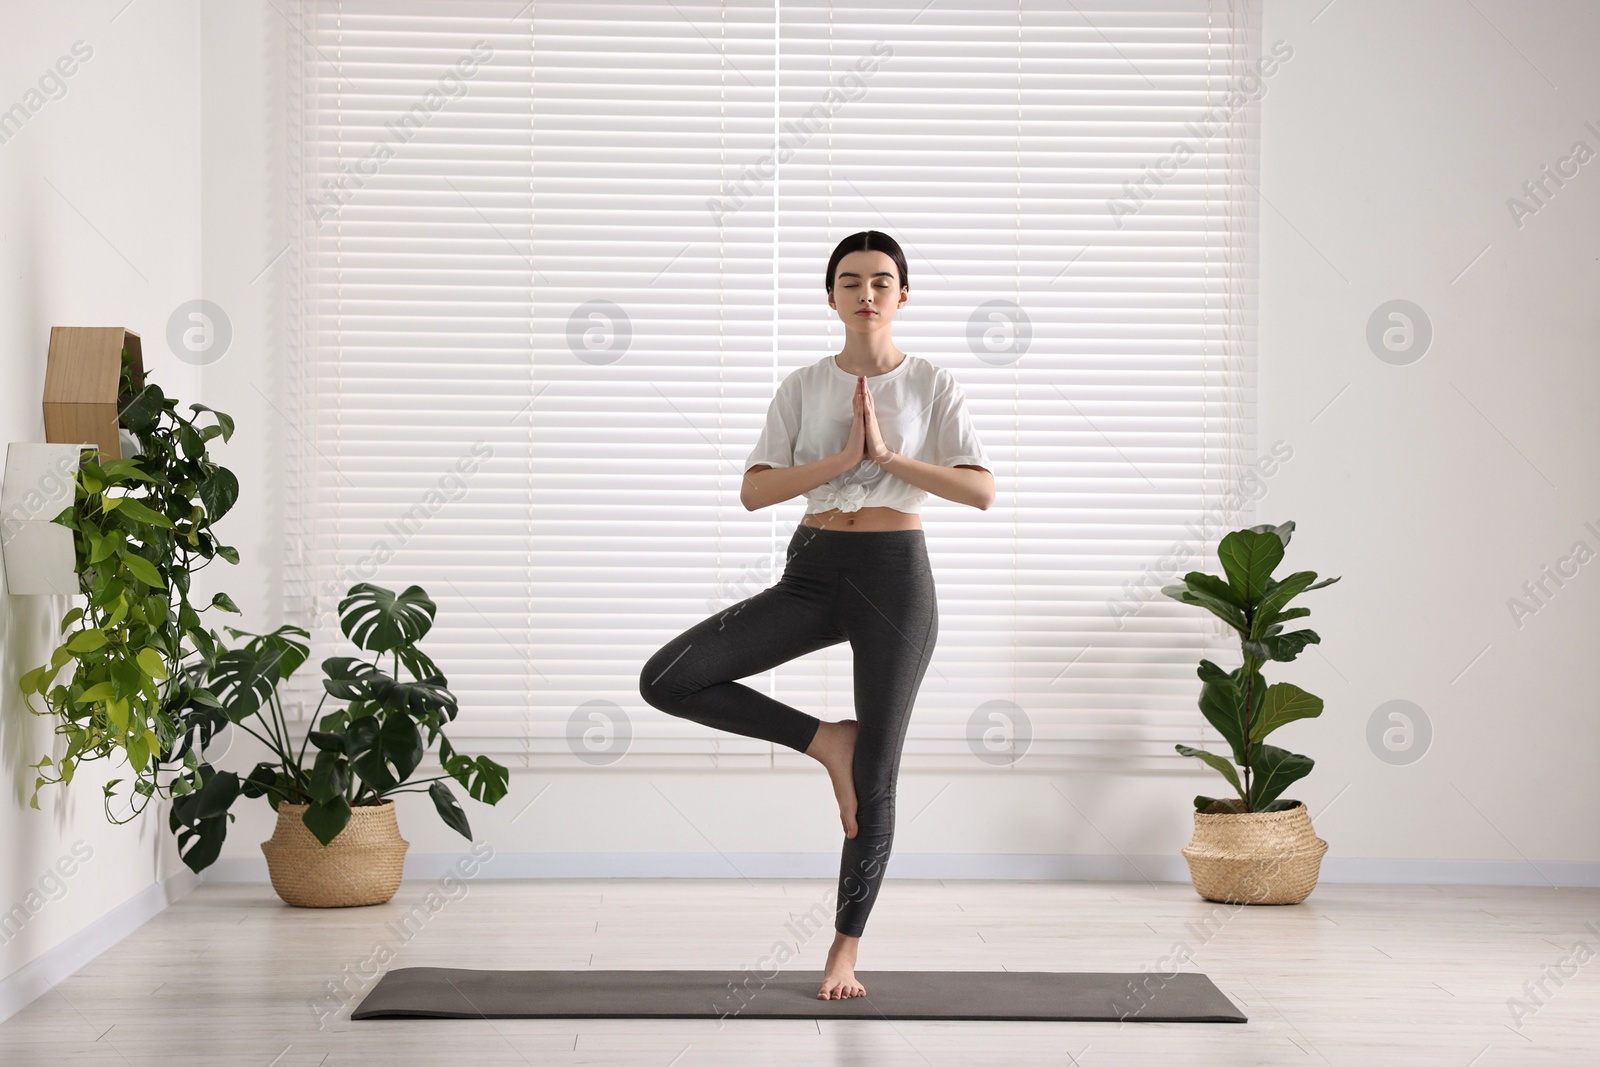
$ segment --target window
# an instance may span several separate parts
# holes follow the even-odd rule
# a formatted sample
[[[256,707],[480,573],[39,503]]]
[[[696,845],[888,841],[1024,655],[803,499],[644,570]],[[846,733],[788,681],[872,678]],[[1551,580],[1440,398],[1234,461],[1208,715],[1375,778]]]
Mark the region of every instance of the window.
[[[910,257],[910,300],[895,324],[896,344],[953,372],[995,466],[999,497],[987,513],[930,497],[922,509],[941,607],[941,636],[911,723],[903,767],[1019,766],[1177,767],[1171,744],[1214,738],[1195,707],[1197,659],[1231,648],[1201,612],[1158,595],[1162,582],[1205,563],[1222,532],[1253,521],[1253,170],[1254,14],[1220,0],[1038,5],[916,0],[834,10],[825,2],[304,2],[295,7],[288,128],[296,233],[287,317],[290,431],[283,442],[290,539],[284,575],[286,617],[314,629],[313,662],[342,646],[334,607],[354,581],[423,586],[440,604],[428,647],[463,702],[457,743],[525,768],[607,762],[626,737],[628,766],[790,766],[805,756],[666,716],[639,700],[637,674],[652,651],[695,621],[775,583],[804,498],[751,514],[738,503],[743,464],[782,376],[839,349],[840,327],[826,304],[821,277],[834,244],[861,228],[894,234]],[[850,647],[843,643],[744,681],[827,719],[852,717]]]

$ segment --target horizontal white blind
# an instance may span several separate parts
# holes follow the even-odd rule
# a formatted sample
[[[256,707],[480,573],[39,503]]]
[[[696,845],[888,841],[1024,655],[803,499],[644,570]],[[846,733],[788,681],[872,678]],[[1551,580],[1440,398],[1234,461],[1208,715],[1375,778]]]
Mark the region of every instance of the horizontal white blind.
[[[610,735],[629,734],[628,765],[774,765],[805,759],[786,749],[668,717],[640,701],[637,676],[649,654],[687,626],[776,582],[804,498],[751,514],[737,500],[744,462],[781,377],[840,348],[842,332],[821,285],[828,255],[841,237],[868,227],[896,235],[910,258],[910,300],[895,322],[896,344],[953,372],[995,466],[999,497],[987,513],[929,496],[922,510],[939,596],[940,638],[910,725],[904,766],[1015,766],[1175,766],[1171,743],[1212,737],[1195,707],[1197,659],[1225,647],[1200,611],[1162,599],[1152,572],[1178,543],[1206,570],[1219,534],[1248,519],[1248,500],[1225,500],[1253,451],[1250,127],[1226,101],[1255,45],[1232,5],[1192,0],[1041,6],[946,0],[852,6],[751,0],[722,4],[311,1],[299,6],[290,126],[300,224],[290,322],[293,431],[284,441],[292,540],[285,575],[288,616],[313,626],[315,662],[343,647],[333,607],[354,580],[425,587],[441,607],[428,647],[463,701],[458,744],[524,766],[570,766]],[[744,681],[823,718],[852,717],[852,656],[845,643]],[[1160,185],[1135,186],[1179,142],[1189,154]],[[1017,722],[1017,749],[992,747]]]

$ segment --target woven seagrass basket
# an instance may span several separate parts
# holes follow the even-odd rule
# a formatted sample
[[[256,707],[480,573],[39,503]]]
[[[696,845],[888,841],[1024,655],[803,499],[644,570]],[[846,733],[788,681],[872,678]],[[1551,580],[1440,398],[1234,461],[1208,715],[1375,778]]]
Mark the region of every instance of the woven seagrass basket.
[[[1295,807],[1283,811],[1243,813],[1195,811],[1192,841],[1180,851],[1188,863],[1194,889],[1202,898],[1222,903],[1289,904],[1302,902],[1315,887],[1327,842],[1315,836],[1305,804],[1297,802]]]
[[[349,824],[325,847],[301,822],[308,805],[280,803],[274,835],[262,844],[274,890],[288,904],[301,907],[346,907],[386,903],[395,895],[402,878],[403,860],[410,843],[400,837],[393,801],[353,807]]]

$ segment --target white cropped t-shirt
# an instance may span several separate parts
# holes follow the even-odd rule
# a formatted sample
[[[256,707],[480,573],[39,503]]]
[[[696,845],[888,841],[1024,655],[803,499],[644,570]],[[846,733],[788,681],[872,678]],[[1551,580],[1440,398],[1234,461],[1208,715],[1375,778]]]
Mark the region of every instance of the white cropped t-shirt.
[[[942,466],[974,465],[992,469],[968,414],[962,389],[949,371],[908,353],[893,370],[866,378],[884,445],[895,453]],[[838,453],[847,442],[857,377],[841,369],[831,355],[789,373],[780,384],[768,410],[764,428],[744,468],[764,464],[775,468],[801,465]],[[928,494],[864,458],[856,467],[807,493],[806,515],[834,508],[850,513],[866,506],[884,506],[915,514]]]

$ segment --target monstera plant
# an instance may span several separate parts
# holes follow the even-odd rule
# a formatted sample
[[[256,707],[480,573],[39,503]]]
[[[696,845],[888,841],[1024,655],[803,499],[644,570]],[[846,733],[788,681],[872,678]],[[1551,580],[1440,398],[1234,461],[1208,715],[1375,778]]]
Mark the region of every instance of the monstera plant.
[[[1220,772],[1237,793],[1237,800],[1195,796],[1195,809],[1244,813],[1286,810],[1300,803],[1278,799],[1288,786],[1311,772],[1313,759],[1264,742],[1268,735],[1289,722],[1321,715],[1324,701],[1287,681],[1268,684],[1261,671],[1264,663],[1293,661],[1309,644],[1321,643],[1319,635],[1311,629],[1286,630],[1286,624],[1309,615],[1309,608],[1288,606],[1295,596],[1339,581],[1334,577],[1319,582],[1315,571],[1296,571],[1279,580],[1271,576],[1282,560],[1295,524],[1291,521],[1278,526],[1262,525],[1234,531],[1223,537],[1217,551],[1226,577],[1197,572],[1185,574],[1182,583],[1162,587],[1166,596],[1210,611],[1239,634],[1243,663],[1230,672],[1203,658],[1197,672],[1203,684],[1199,700],[1200,711],[1230,746],[1232,758],[1179,743],[1177,752],[1203,761]]]
[[[217,651],[187,677],[178,757],[187,761],[180,777],[186,786],[173,802],[169,822],[185,864],[199,872],[216,860],[225,839],[231,806],[238,797],[264,797],[276,811],[282,805],[306,805],[299,821],[326,847],[347,827],[355,810],[383,804],[398,793],[428,792],[442,821],[470,840],[471,832],[465,812],[446,782],[453,778],[476,800],[494,805],[507,793],[508,769],[485,756],[470,757],[457,753],[443,730],[458,715],[458,701],[438,667],[417,645],[432,627],[437,605],[418,585],[398,593],[364,581],[351,587],[338,606],[343,634],[372,659],[336,655],[322,661],[324,694],[309,729],[296,745],[277,689],[307,660],[309,631],[289,624],[263,635],[227,628],[232,636],[250,638],[239,647]],[[242,779],[233,771],[219,770],[196,755],[230,723],[262,742],[272,754]],[[412,778],[436,741],[442,775]],[[330,698],[340,705],[322,714]]]
[[[190,697],[181,682],[185,664],[213,653],[217,636],[202,623],[201,614],[210,609],[238,612],[230,597],[220,592],[198,610],[190,600],[192,576],[218,558],[237,565],[238,551],[220,542],[212,527],[235,503],[240,489],[235,475],[208,456],[208,443],[220,436],[225,443],[235,429],[231,417],[200,404],[188,405],[192,418],[178,412],[178,403],[149,381],[133,392],[128,352],[123,351],[118,423],[137,441],[138,453],[112,461],[99,454],[76,472],[75,500],[54,521],[73,529],[82,606],[71,608],[60,623],[63,639],[47,663],[22,673],[19,685],[30,711],[55,718],[55,733],[66,741],[62,753],[40,759],[30,806],[38,808],[38,791],[47,784],[70,783],[78,767],[87,761],[122,757],[132,775],[125,805],[112,806],[124,778],[113,778],[103,786],[106,814],[114,822],[129,822],[163,789],[160,770],[180,731],[178,705]],[[41,697],[46,708],[34,707],[33,696]],[[73,670],[58,679],[69,662]]]

